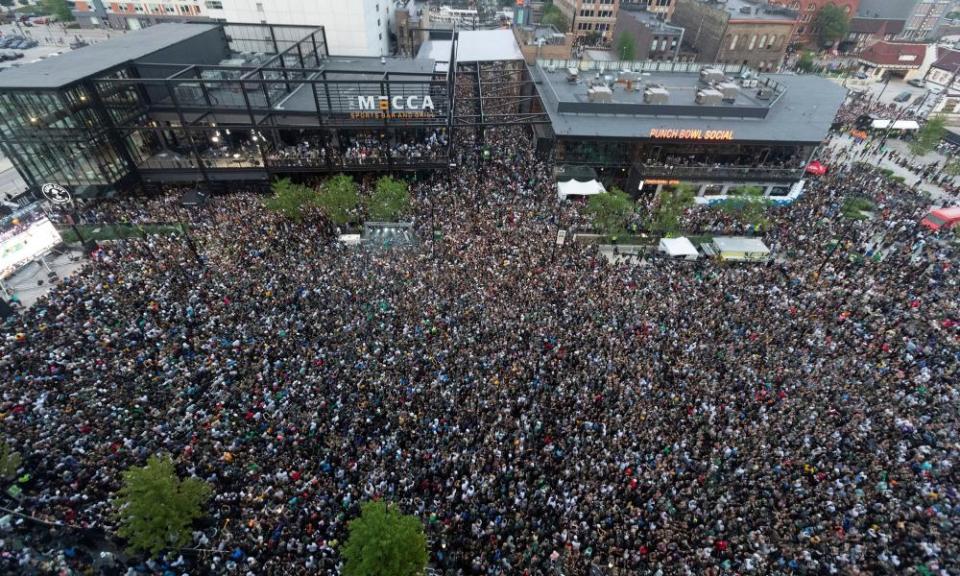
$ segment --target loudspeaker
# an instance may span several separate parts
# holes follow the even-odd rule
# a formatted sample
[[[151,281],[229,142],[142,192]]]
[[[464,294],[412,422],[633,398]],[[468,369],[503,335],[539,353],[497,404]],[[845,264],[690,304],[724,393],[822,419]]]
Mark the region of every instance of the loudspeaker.
[[[8,304],[6,300],[0,299],[0,320],[4,320],[9,317],[15,314],[13,308]]]

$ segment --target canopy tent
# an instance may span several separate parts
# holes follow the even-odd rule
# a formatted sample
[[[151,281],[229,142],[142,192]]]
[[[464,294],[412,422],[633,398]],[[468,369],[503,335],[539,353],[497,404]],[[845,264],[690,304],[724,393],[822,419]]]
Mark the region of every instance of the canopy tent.
[[[696,260],[699,255],[697,249],[687,237],[678,237],[676,238],[664,238],[660,240],[658,250],[663,253],[672,258],[680,258],[688,260]]]
[[[881,119],[877,119],[872,122],[871,127],[874,129],[887,129],[888,127],[893,130],[907,130],[911,131],[919,129],[919,123],[913,120],[898,120],[893,122],[891,127],[891,120]]]
[[[715,250],[723,260],[741,260],[758,261],[767,259],[770,253],[769,248],[758,238],[736,237],[715,237],[713,240],[713,246]]]
[[[590,196],[607,192],[602,184],[594,179],[587,182],[580,182],[576,180],[569,180],[568,182],[557,182],[558,196],[559,200],[564,200],[569,196]]]
[[[816,160],[814,160],[807,165],[806,169],[805,169],[807,173],[818,176],[821,176],[827,173],[827,166]]]

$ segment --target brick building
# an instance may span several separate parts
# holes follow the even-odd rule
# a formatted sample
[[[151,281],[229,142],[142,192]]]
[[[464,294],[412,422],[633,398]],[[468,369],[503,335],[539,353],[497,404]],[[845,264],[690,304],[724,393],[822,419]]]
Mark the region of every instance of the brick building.
[[[815,45],[818,41],[816,31],[813,24],[820,10],[827,5],[834,5],[840,7],[851,20],[856,14],[861,0],[775,0],[770,3],[788,8],[797,13],[797,23],[790,44],[799,45]]]
[[[677,0],[672,23],[685,29],[683,43],[697,53],[697,61],[744,65],[760,71],[775,71],[782,64],[798,15],[789,9],[743,0],[730,0],[724,4],[700,0]]]
[[[615,26],[621,0],[555,0],[554,5],[567,17],[571,24],[571,31],[578,36],[586,36],[596,32],[605,40],[610,40]]]
[[[206,13],[205,2],[198,0],[158,0],[149,2],[137,1],[122,2],[102,0],[77,0],[73,4],[72,12],[79,23],[83,26],[104,26],[122,29],[138,29],[164,22],[178,22],[202,20]]]
[[[627,5],[622,5],[617,20],[612,37],[615,43],[614,50],[616,52],[616,42],[625,34],[634,37],[636,48],[635,60],[672,60],[676,58],[684,32],[682,28],[666,23],[664,16],[643,10],[628,9]],[[616,59],[625,59],[622,54],[613,54]]]

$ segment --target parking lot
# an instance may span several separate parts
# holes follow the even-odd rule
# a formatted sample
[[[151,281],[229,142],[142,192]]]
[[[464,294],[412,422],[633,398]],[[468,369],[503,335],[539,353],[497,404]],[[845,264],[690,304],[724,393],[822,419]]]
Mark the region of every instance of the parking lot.
[[[0,39],[13,35],[20,36],[37,41],[39,46],[24,50],[14,50],[24,54],[23,58],[12,61],[7,61],[0,63],[0,68],[15,66],[22,66],[49,57],[53,54],[69,51],[71,43],[80,40],[92,44],[101,42],[124,32],[115,30],[89,29],[67,29],[57,23],[27,27],[20,24],[8,24],[0,26]]]

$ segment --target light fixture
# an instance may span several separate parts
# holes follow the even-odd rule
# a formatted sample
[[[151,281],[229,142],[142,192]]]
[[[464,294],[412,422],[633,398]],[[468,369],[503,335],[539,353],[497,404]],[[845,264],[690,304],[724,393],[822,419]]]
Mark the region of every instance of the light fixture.
[[[29,119],[30,122],[33,123],[37,123],[39,119],[36,117],[31,116]]]
[[[258,140],[258,136],[254,134],[254,135],[251,136],[251,140],[254,142],[257,142]]]
[[[215,143],[218,143],[220,140],[219,136],[215,135],[211,137],[211,141]]]
[[[81,102],[86,102],[87,98],[86,95],[81,94],[79,99],[80,99]]]
[[[239,159],[241,155],[238,153],[234,153],[233,156],[234,159]]]
[[[229,135],[231,134],[231,131],[228,129],[226,129],[225,132],[228,136]]]

